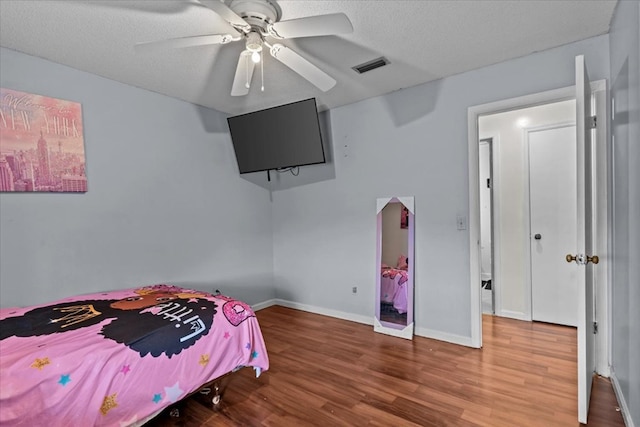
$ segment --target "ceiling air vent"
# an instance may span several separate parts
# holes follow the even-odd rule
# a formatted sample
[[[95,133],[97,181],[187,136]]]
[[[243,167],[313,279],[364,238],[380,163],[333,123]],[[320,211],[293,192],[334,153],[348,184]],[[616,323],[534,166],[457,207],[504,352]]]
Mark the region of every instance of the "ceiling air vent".
[[[352,69],[361,74],[383,66],[389,64],[389,60],[384,57],[378,58],[359,65],[352,67]]]

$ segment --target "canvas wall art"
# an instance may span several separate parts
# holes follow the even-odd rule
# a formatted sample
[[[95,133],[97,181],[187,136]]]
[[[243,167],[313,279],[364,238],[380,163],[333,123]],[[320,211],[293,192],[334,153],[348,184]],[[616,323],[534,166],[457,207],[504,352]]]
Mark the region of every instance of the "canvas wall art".
[[[81,103],[37,95],[0,87],[0,192],[87,192]]]

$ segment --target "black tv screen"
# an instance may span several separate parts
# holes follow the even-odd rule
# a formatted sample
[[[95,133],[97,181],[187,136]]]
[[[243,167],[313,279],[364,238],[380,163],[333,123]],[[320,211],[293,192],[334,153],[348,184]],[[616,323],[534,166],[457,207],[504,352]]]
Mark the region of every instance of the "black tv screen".
[[[254,172],[325,163],[325,158],[315,98],[304,100],[249,113],[231,117],[227,119],[238,165],[240,174]]]

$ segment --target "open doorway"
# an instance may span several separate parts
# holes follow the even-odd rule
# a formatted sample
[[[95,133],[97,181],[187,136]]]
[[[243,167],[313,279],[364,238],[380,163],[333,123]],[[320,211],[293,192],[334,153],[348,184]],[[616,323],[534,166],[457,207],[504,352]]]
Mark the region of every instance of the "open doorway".
[[[482,347],[482,321],[480,291],[477,285],[480,279],[479,250],[479,208],[478,179],[479,159],[478,150],[480,116],[572,99],[576,99],[574,144],[576,151],[576,184],[573,189],[577,198],[576,220],[571,226],[577,231],[573,250],[564,257],[568,263],[575,262],[574,273],[577,279],[578,299],[577,321],[578,399],[578,420],[582,423],[587,423],[590,391],[594,373],[608,375],[608,340],[610,325],[608,265],[602,265],[595,269],[601,255],[606,260],[609,250],[608,192],[610,180],[608,169],[607,155],[610,151],[607,129],[607,94],[606,81],[590,82],[583,54],[575,57],[575,86],[472,107],[468,109],[469,149],[469,172],[470,246],[471,326],[472,344]],[[563,184],[556,183],[555,189]]]
[[[509,150],[517,145],[506,142],[513,139],[507,132],[483,127],[481,122],[502,113],[521,113],[529,108],[575,100],[576,88],[572,86],[470,107],[468,108],[469,188],[469,204],[471,315],[472,347],[482,347],[482,294],[480,236],[479,154],[480,140],[492,138],[492,181],[494,197],[492,201],[492,234],[493,238],[492,275],[492,289],[494,293],[494,310],[498,315],[531,321],[531,292],[526,290],[502,289],[501,276],[503,271],[519,270],[521,283],[530,276],[530,258],[525,261],[524,252],[531,250],[530,241],[535,235],[530,235],[530,222],[522,214],[528,211],[528,197],[524,197],[524,189],[518,198],[520,214],[504,219],[500,216],[504,209],[500,206],[506,198],[496,195],[497,187],[516,186],[521,189],[526,187],[523,179],[501,183],[504,169],[529,163],[522,148],[519,155],[512,156],[512,162],[496,161],[497,157],[504,158],[503,150]],[[609,375],[610,323],[609,278],[607,257],[609,240],[608,217],[608,183],[610,179],[607,161],[610,144],[607,134],[607,90],[606,81],[591,82],[592,103],[591,110],[597,120],[597,127],[591,131],[595,142],[592,149],[593,171],[593,191],[598,195],[593,206],[594,234],[594,252],[600,255],[600,263],[594,271],[594,289],[595,311],[593,315],[598,324],[598,333],[595,337],[595,350],[596,372],[605,377]],[[506,252],[504,248],[498,247],[502,241],[502,235],[510,220],[522,230],[528,230],[524,237],[520,236],[520,244],[512,246],[519,254],[518,261],[506,263],[501,259]],[[511,134],[520,139],[526,134],[525,128],[532,130],[531,123],[526,122],[524,117],[519,117]]]
[[[566,178],[571,165],[575,171],[576,156],[563,147],[575,147],[575,100],[570,99],[529,107],[483,115],[478,118],[479,146],[480,257],[483,313],[523,320],[540,320],[554,323],[553,319],[564,319],[563,312],[569,305],[577,300],[577,285],[549,276],[545,271],[563,272],[570,269],[563,256],[557,256],[556,251],[571,251],[575,241],[568,239],[558,248],[559,239],[553,237],[564,229],[557,224],[559,216],[554,205],[575,196],[571,182],[537,191],[543,178],[559,184]],[[546,313],[540,307],[550,307],[558,311],[555,315],[535,317],[534,312]],[[575,212],[570,210],[561,216],[568,223],[575,223]],[[575,325],[575,321],[557,323]],[[562,296],[564,303],[557,300]]]

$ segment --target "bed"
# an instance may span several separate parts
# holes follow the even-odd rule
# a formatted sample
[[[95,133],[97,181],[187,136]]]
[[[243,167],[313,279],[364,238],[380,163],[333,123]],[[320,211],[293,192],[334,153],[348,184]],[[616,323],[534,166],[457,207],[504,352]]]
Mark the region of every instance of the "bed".
[[[92,426],[97,425],[121,426],[140,425],[149,420],[166,408],[228,374],[244,367],[252,367],[258,376],[269,368],[268,356],[259,324],[251,308],[243,302],[227,297],[165,284],[77,296],[38,306],[0,309],[0,425]]]
[[[390,268],[392,267],[383,266],[381,272],[380,287],[380,291],[381,302],[392,306],[399,314],[403,314],[407,312],[407,297],[408,299],[407,283],[408,277],[406,269]]]

